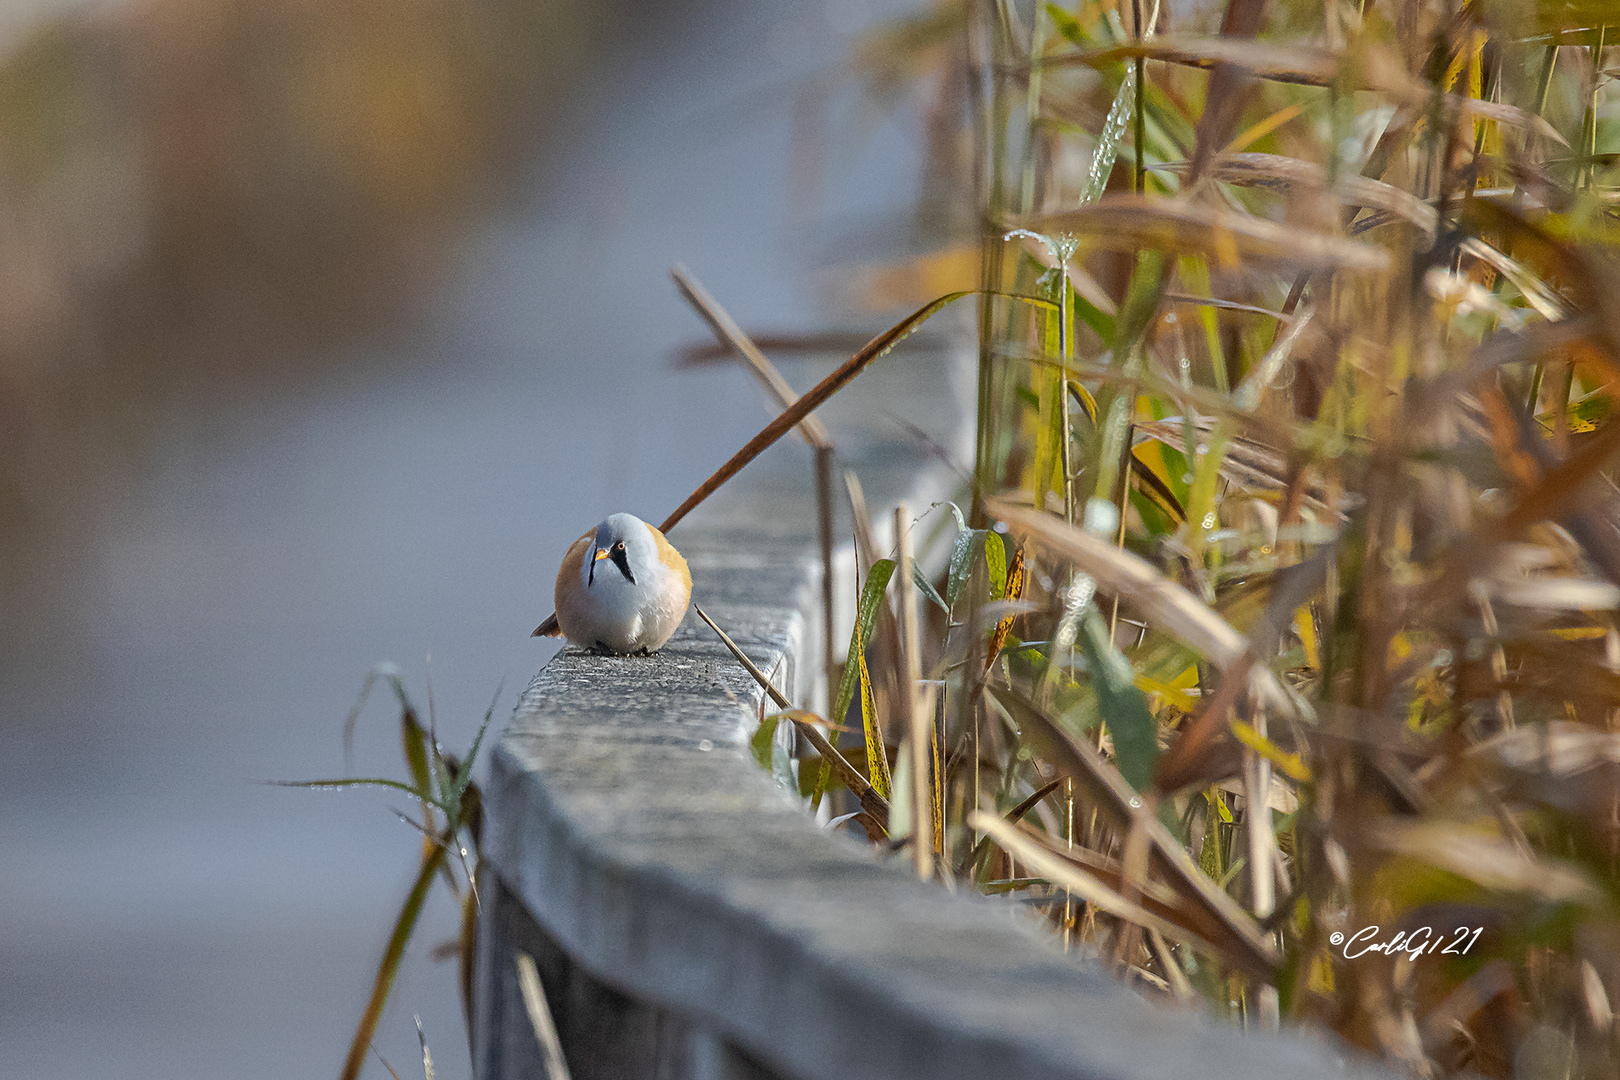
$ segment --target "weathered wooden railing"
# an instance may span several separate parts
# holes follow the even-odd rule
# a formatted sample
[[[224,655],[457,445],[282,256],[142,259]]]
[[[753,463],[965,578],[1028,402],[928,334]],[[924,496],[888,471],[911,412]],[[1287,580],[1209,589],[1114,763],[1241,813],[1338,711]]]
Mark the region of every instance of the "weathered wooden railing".
[[[542,1055],[519,989],[516,953],[534,957],[574,1080],[693,1080],[763,1078],[850,1080],[983,1080],[994,1077],[1172,1080],[1298,1080],[1389,1075],[1327,1043],[1295,1034],[1250,1036],[1190,1012],[1149,1003],[1099,969],[1069,956],[1008,902],[955,894],[920,882],[855,839],[823,829],[751,759],[746,742],[762,715],[761,691],[701,622],[691,616],[670,644],[652,659],[559,654],[532,682],[492,756],[473,1056],[478,1080],[544,1079]],[[816,700],[821,670],[820,564],[811,520],[808,461],[796,473],[784,454],[681,527],[677,538],[692,567],[696,598],[796,703]],[[903,495],[915,506],[948,496],[953,475],[911,445],[867,441],[856,454],[876,505]],[[962,416],[961,397],[936,394],[942,423]],[[771,481],[803,473],[798,490]]]

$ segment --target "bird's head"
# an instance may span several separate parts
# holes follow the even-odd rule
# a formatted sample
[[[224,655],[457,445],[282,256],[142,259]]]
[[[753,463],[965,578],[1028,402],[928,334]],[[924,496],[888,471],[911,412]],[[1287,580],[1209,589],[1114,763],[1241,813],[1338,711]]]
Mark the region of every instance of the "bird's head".
[[[597,528],[593,543],[593,549],[586,563],[586,587],[594,587],[595,577],[602,562],[610,562],[627,583],[634,585],[637,581],[635,566],[645,566],[646,549],[651,543],[650,532],[644,523],[631,514],[619,513],[606,518]]]

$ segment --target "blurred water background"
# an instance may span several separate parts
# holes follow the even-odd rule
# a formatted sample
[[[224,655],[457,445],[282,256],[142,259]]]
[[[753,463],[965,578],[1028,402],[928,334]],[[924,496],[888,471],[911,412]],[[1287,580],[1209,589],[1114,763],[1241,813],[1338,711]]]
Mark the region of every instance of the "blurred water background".
[[[109,4],[11,2],[0,19],[0,815],[0,1075],[20,1077],[285,1077],[335,1074],[417,858],[417,840],[377,792],[301,792],[256,781],[342,775],[341,722],[367,669],[396,660],[423,703],[430,653],[435,715],[445,745],[464,749],[499,684],[498,718],[556,646],[527,636],[549,607],[554,566],[569,541],[609,511],[658,518],[764,422],[759,392],[731,365],[678,369],[670,356],[705,333],[668,284],[667,266],[684,261],[747,327],[807,331],[854,318],[826,307],[828,268],[892,257],[911,224],[922,175],[921,102],[852,96],[839,75],[862,31],[912,4],[481,0],[138,0]],[[377,1043],[402,1076],[419,1075],[411,1015],[419,1012],[443,1077],[467,1073],[454,964],[431,961],[429,947],[456,932],[452,905],[438,895],[417,935]],[[395,718],[380,697],[360,720],[356,772],[399,775]]]

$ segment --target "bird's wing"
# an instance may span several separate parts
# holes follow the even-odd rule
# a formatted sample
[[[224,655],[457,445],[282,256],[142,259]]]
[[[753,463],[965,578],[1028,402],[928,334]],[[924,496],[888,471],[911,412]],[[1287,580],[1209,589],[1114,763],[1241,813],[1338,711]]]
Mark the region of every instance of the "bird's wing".
[[[648,528],[654,537],[658,552],[660,562],[670,569],[684,584],[689,594],[692,581],[686,561],[657,527],[648,524]]]
[[[555,589],[556,595],[560,596],[567,584],[577,580],[594,531],[592,530],[584,534],[570,546],[559,569]],[[553,613],[534,632],[532,636],[558,636],[561,632],[557,616]]]

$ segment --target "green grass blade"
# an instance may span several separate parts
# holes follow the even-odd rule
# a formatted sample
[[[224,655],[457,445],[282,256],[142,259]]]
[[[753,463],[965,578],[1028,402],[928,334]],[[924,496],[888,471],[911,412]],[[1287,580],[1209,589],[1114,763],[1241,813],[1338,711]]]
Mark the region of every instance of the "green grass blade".
[[[1116,320],[1116,332],[1112,343],[1115,357],[1122,358],[1130,356],[1150,324],[1162,301],[1166,288],[1170,264],[1160,251],[1149,249],[1140,251]]]
[[[947,613],[952,612],[971,573],[974,550],[980,541],[980,530],[970,529],[961,510],[955,503],[947,501],[940,505],[949,506],[958,528],[946,574],[946,591],[944,600]]]
[[[1080,196],[1080,204],[1094,202],[1102,195],[1119,153],[1119,148],[1132,120],[1136,95],[1136,73],[1134,67],[1127,66],[1124,78],[1111,106],[1094,150],[1085,185]]]
[[[1068,299],[1075,315],[1084,322],[1105,342],[1112,342],[1117,334],[1117,324],[1115,316],[1103,311],[1078,293],[1071,284],[1068,290]]]
[[[1107,626],[1097,608],[1089,606],[1081,619],[1079,643],[1085,655],[1104,722],[1113,741],[1115,763],[1127,782],[1138,791],[1145,791],[1151,786],[1158,749],[1158,724],[1148,707],[1146,697],[1134,684],[1134,671],[1128,659],[1109,643]]]
[[[473,768],[504,686],[504,680],[498,686],[479,728],[469,751],[462,763],[447,804],[457,809],[458,820],[461,800],[471,780]]]
[[[275,786],[334,790],[354,787],[371,786],[382,787],[403,792],[441,811],[445,810],[444,804],[421,790],[405,783],[385,778],[358,777],[301,781],[266,781],[265,783]]]
[[[1083,27],[1074,15],[1049,0],[1045,7],[1046,14],[1054,26],[1063,37],[1079,48],[1084,49],[1090,48],[1093,44]]]
[[[354,703],[344,720],[342,741],[346,763],[352,756],[353,736],[359,717],[376,681],[381,678],[388,678],[394,686],[396,695],[401,698],[403,708],[410,708],[396,665],[388,663],[381,663],[367,673]]]
[[[913,582],[926,599],[948,615],[951,609],[917,564],[913,563]]]
[[[1004,541],[1001,534],[987,530],[983,539],[991,600],[998,600],[1004,598],[1007,576],[1007,560]]]
[[[418,721],[413,710],[402,707],[400,718],[400,732],[403,751],[411,778],[420,792],[427,793],[433,790],[429,760],[429,743],[427,734]],[[430,830],[434,828],[428,800],[423,798],[424,818]]]
[[[854,661],[861,651],[860,644],[870,638],[876,614],[894,569],[893,559],[879,559],[872,565],[858,600],[855,626],[852,632],[849,655],[846,661],[840,682],[837,699],[829,718],[834,723],[843,723],[857,688],[858,671]]]
[[[858,669],[863,727],[867,758],[869,782],[878,795],[886,800],[892,798],[892,779],[887,759],[886,747],[877,718],[874,698],[871,687],[871,679],[865,655],[864,640],[858,640],[855,657]]]
[[[953,611],[957,602],[971,575],[974,555],[983,545],[986,530],[964,528],[958,534],[953,550],[947,574],[947,589],[945,599],[947,610]]]
[[[781,719],[781,714],[773,714],[764,717],[750,740],[750,748],[757,763],[768,772],[772,767],[774,737]]]

